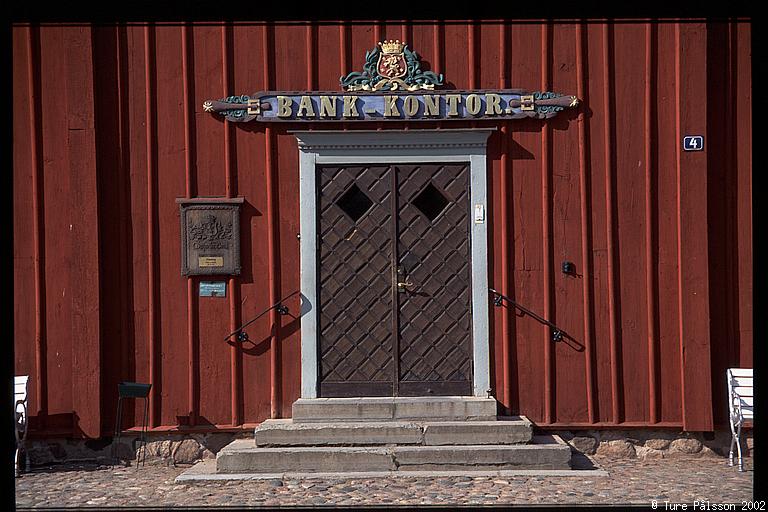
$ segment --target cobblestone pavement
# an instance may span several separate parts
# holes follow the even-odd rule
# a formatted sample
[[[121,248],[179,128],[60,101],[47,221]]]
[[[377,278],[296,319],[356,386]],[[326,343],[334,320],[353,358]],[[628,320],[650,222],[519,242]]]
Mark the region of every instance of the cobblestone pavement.
[[[171,467],[159,465],[147,465],[140,468],[79,463],[38,468],[16,479],[16,503],[18,508],[152,506],[156,507],[215,506],[339,506],[412,505],[557,504],[641,504],[647,506],[654,500],[658,500],[663,511],[665,499],[672,503],[708,501],[712,504],[735,503],[741,511],[741,501],[753,499],[753,459],[746,459],[746,472],[740,473],[722,458],[681,456],[662,460],[610,459],[593,456],[594,462],[610,476],[590,475],[588,471],[578,471],[579,477],[431,477],[360,479],[285,478],[281,479],[174,483],[174,479],[190,466]]]

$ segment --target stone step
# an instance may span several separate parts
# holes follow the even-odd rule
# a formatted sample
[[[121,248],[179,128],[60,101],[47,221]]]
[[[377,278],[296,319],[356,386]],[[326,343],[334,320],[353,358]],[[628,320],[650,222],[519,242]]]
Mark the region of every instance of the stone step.
[[[406,446],[396,448],[394,455],[399,471],[421,471],[467,469],[479,470],[502,469],[570,469],[571,449],[563,440],[554,436],[543,436],[529,444],[501,445],[432,446]]]
[[[488,421],[496,419],[497,409],[496,399],[490,398],[455,396],[440,396],[436,397],[374,397],[352,398],[302,398],[295,401],[292,407],[292,418],[295,423],[353,421],[392,421],[415,420],[450,421]]]
[[[480,470],[535,469],[570,469],[571,449],[557,435],[534,436],[532,444],[498,445],[429,446],[346,446],[342,447],[322,446],[300,447],[258,447],[250,440],[237,440],[223,448],[217,455],[217,473],[239,473],[325,472],[406,471],[434,471],[464,469]]]
[[[297,423],[289,419],[273,420],[266,420],[255,429],[255,444],[260,447],[273,446],[304,446],[405,445],[454,445],[517,444],[530,442],[532,435],[532,426],[530,421],[523,417],[510,417],[502,421],[426,421],[328,422]]]

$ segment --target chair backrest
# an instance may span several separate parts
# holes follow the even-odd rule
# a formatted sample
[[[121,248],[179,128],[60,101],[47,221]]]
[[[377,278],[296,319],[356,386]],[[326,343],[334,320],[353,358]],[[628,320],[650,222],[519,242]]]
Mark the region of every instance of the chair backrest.
[[[20,400],[26,403],[27,399],[27,386],[29,378],[28,374],[23,376],[14,376],[14,400],[15,408],[19,413],[23,412],[23,407],[20,405],[16,405]]]
[[[744,419],[754,419],[754,414],[753,409],[754,405],[753,372],[753,368],[729,368],[727,371],[728,391],[731,404],[735,404],[734,400],[738,400],[741,405],[742,415]]]

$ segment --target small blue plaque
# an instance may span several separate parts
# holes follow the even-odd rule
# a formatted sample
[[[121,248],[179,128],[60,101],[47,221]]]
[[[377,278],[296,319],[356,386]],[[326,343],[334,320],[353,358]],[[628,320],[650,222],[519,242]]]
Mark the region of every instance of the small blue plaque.
[[[201,281],[199,284],[199,297],[226,297],[226,281]]]
[[[698,135],[696,136],[685,136],[683,140],[683,149],[686,151],[699,151],[703,150],[704,146],[704,140],[703,136]]]

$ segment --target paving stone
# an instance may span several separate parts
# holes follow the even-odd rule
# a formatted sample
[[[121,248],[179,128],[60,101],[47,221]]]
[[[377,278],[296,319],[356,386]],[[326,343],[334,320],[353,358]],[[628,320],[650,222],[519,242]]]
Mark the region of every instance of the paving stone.
[[[654,458],[658,459],[666,457],[665,451],[651,448],[651,447],[644,446],[642,447],[635,447],[637,458]]]
[[[590,455],[595,453],[598,445],[598,441],[594,437],[588,436],[574,436],[572,439],[568,440],[569,444],[574,448],[580,452],[586,454],[590,454]]]
[[[652,438],[646,440],[644,444],[645,447],[650,448],[656,450],[664,450],[668,448],[671,443],[671,439],[656,438]]]
[[[169,440],[162,440],[158,441],[148,441],[146,445],[146,459],[152,459],[156,458],[163,459],[168,459],[171,457],[173,448],[173,441]],[[139,443],[137,446],[137,452],[143,449]]]
[[[719,454],[708,446],[704,445],[699,453],[699,454],[703,456],[714,457],[719,458],[721,454]]]
[[[203,449],[199,442],[194,439],[184,439],[177,444],[173,452],[173,459],[175,463],[193,463],[201,457]]]
[[[283,484],[273,488],[270,480],[254,480],[203,482],[176,484],[173,479],[187,469],[161,465],[134,467],[76,464],[55,464],[39,467],[15,480],[17,506],[58,508],[168,506],[181,508],[192,506],[281,506],[345,506],[361,508],[389,503],[406,506],[433,505],[492,504],[496,506],[533,504],[648,504],[650,500],[691,503],[695,500],[717,503],[736,503],[753,499],[754,476],[752,459],[745,459],[746,471],[742,473],[727,465],[724,458],[680,453],[673,458],[657,459],[615,459],[598,455],[594,456],[595,465],[608,472],[608,476],[538,477],[473,478],[469,476],[429,478],[403,478],[337,479],[308,478],[272,479]]]
[[[611,440],[609,441],[601,442],[597,450],[596,454],[602,456],[618,458],[628,458],[636,456],[635,448],[633,444],[625,440]]]
[[[689,439],[676,439],[671,442],[669,449],[670,453],[680,453],[691,454],[696,453],[700,451],[702,447],[702,443],[696,439],[691,438]]]

